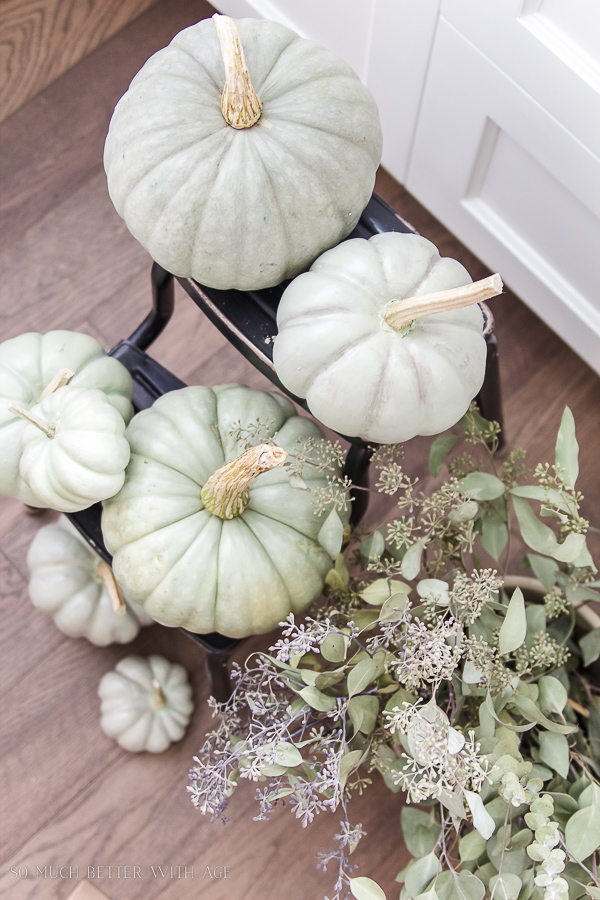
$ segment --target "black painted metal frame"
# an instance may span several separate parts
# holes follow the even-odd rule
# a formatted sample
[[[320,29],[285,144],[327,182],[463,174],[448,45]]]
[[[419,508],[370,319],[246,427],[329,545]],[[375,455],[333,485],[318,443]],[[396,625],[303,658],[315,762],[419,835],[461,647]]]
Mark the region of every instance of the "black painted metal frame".
[[[181,285],[202,311],[239,351],[279,389],[309,412],[305,400],[294,396],[279,381],[273,363],[273,342],[277,332],[276,318],[278,304],[288,282],[260,291],[243,292],[235,290],[221,291],[201,285],[189,278],[177,278]],[[120,341],[108,354],[120,361],[131,373],[134,387],[133,402],[136,411],[147,408],[162,394],[185,387],[183,382],[145,353],[171,320],[174,308],[174,276],[155,263],[151,272],[152,310],[128,339]],[[502,414],[496,337],[493,333],[493,318],[486,304],[481,304],[487,348],[487,365],[485,382],[477,399],[483,415],[502,424]],[[207,651],[207,668],[214,695],[220,700],[227,699],[230,689],[226,664],[230,654],[239,641],[216,633],[203,635],[185,631]],[[414,233],[413,229],[382,199],[374,194],[351,237],[368,238],[378,233],[389,232]],[[68,516],[77,529],[102,558],[110,564],[112,559],[105,546],[101,530],[101,503]],[[346,437],[350,444],[344,471],[354,485],[368,487],[368,471],[373,449],[361,439]],[[354,525],[363,517],[368,504],[368,492],[360,490],[354,494],[351,520]]]

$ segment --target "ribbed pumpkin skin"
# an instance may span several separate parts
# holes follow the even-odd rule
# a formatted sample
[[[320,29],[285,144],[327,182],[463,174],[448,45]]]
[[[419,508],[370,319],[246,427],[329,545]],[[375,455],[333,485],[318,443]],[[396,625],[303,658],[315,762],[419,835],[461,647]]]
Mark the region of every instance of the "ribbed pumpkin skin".
[[[98,388],[105,393],[109,402],[121,415],[127,424],[133,413],[132,400],[133,389],[131,375],[120,362],[107,356],[100,344],[90,335],[60,330],[42,334],[34,332],[23,334],[0,344],[0,495],[13,496],[30,505],[43,505],[18,473],[22,450],[22,437],[28,423],[8,411],[4,400],[15,402],[28,411],[36,404],[45,387],[61,369],[66,368],[76,373],[69,385],[81,388]]]
[[[371,195],[383,145],[376,101],[347,64],[325,48],[276,23],[251,19],[236,21],[252,82],[263,104],[263,114],[254,126],[239,131],[226,124],[219,107],[226,74],[213,21],[209,18],[179,33],[170,44],[147,61],[115,108],[105,146],[104,161],[111,199],[133,235],[163,267],[176,275],[193,278],[213,288],[251,290],[272,286],[305,270],[319,254],[350,234]]]
[[[291,403],[278,394],[260,392],[237,384],[211,388],[190,387],[164,395],[149,409],[135,415],[126,432],[133,452],[122,491],[103,505],[102,529],[107,547],[113,555],[113,570],[126,595],[143,606],[156,621],[169,626],[181,626],[199,633],[219,632],[232,638],[270,631],[291,612],[302,612],[320,593],[332,560],[316,539],[325,517],[316,515],[311,493],[290,488],[287,472],[280,468],[261,474],[250,488],[250,501],[244,512],[232,520],[222,520],[202,507],[201,489],[210,476],[225,463],[235,459],[245,448],[230,436],[235,423],[270,422],[278,445],[290,453],[299,439],[323,436],[313,421],[297,415]],[[305,480],[312,489],[326,485],[324,474],[306,469]]]
[[[482,313],[477,305],[416,319],[413,326],[397,333],[384,321],[385,310],[390,301],[448,290],[472,283],[469,274],[457,260],[441,258],[434,244],[418,235],[387,233],[370,238],[349,240],[322,255],[307,272],[299,276],[286,288],[278,309],[278,333],[274,347],[274,362],[278,376],[289,391],[306,399],[313,416],[340,433],[380,443],[393,443],[446,430],[460,419],[481,387],[485,373],[486,345],[482,333]]]

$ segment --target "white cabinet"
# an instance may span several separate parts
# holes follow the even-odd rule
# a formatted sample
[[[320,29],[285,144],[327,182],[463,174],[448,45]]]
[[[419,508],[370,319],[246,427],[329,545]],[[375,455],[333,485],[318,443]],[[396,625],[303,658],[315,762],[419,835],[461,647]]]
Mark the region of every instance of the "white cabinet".
[[[345,56],[374,94],[380,109],[384,134],[384,166],[491,268],[500,272],[507,284],[599,373],[600,361],[600,0],[285,0],[219,0],[218,9],[234,16],[253,15],[276,19]]]

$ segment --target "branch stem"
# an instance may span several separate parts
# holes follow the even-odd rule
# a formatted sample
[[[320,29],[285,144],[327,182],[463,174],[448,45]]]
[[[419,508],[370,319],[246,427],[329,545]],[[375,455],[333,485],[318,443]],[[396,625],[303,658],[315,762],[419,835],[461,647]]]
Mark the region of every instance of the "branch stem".
[[[415,297],[393,300],[387,306],[384,316],[386,323],[395,330],[399,331],[411,324],[414,319],[465,307],[485,301],[501,293],[503,289],[503,284],[499,274],[495,274],[482,280],[460,287],[445,291],[426,294]]]
[[[167,698],[159,681],[155,678],[151,682],[154,692],[151,699],[153,706],[157,709],[161,709],[167,704]]]
[[[40,396],[37,402],[39,403],[43,400],[50,394],[62,387],[68,385],[74,376],[76,374],[69,369],[65,368],[59,370],[46,386]]]

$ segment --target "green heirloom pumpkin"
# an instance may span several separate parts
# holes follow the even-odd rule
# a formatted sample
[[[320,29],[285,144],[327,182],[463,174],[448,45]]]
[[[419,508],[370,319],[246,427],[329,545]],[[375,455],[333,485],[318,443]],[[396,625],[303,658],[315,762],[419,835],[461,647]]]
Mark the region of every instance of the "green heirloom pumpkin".
[[[104,504],[102,528],[107,548],[113,555],[113,570],[127,597],[143,606],[156,621],[169,626],[181,626],[199,633],[217,632],[236,638],[269,631],[290,613],[303,611],[320,593],[332,559],[316,539],[325,519],[316,515],[311,493],[290,487],[287,472],[278,467],[298,441],[323,438],[317,424],[297,415],[291,403],[276,393],[266,393],[235,384],[213,387],[190,387],[164,395],[149,409],[136,414],[126,431],[132,452],[123,490]],[[238,434],[258,421],[267,424],[279,447],[261,445],[245,452]],[[327,485],[324,473],[309,469],[302,474],[311,490]]]
[[[149,58],[115,108],[106,142],[104,160],[111,200],[133,235],[163,267],[178,276],[190,276],[212,288],[250,290],[273,286],[307,268],[318,255],[351,233],[372,192],[383,145],[376,102],[349,65],[328,50],[275,22],[252,19],[238,20],[239,39],[232,19],[216,15],[180,32],[168,46]]]
[[[58,330],[45,333],[27,333],[0,343],[0,495],[15,497],[32,506],[46,505],[22,478],[19,469],[22,453],[22,437],[28,425],[25,419],[9,410],[9,405],[15,404],[26,412],[38,403],[42,395],[50,393],[68,380],[70,386],[81,388],[96,388],[104,392],[109,402],[127,423],[133,414],[132,399],[133,389],[131,375],[120,362],[108,356],[99,343],[87,334]]]
[[[368,239],[349,240],[323,254],[306,273],[299,275],[285,290],[278,309],[278,332],[274,347],[274,364],[280,380],[291,393],[306,399],[310,410],[321,422],[340,433],[379,443],[403,442],[418,434],[431,435],[448,429],[462,417],[483,383],[487,350],[482,331],[482,312],[475,304],[500,292],[503,286],[498,274],[473,285],[465,268],[456,260],[440,257],[436,247],[422,236],[386,232]]]

